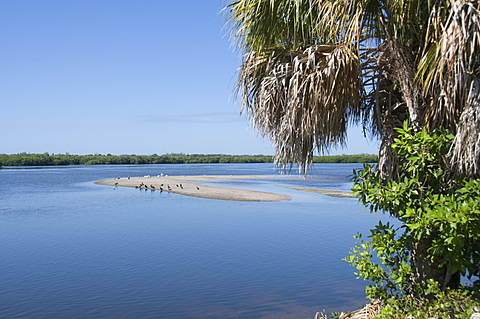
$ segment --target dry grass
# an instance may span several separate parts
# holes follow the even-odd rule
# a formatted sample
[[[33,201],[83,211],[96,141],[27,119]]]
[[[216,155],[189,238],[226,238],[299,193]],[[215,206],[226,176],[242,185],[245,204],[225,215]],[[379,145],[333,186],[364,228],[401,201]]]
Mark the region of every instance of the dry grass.
[[[352,312],[344,313],[342,312],[338,317],[338,319],[372,319],[376,317],[380,312],[382,308],[382,303],[379,301],[373,301],[361,309]],[[315,315],[314,319],[328,319],[328,316],[325,314],[320,312]]]

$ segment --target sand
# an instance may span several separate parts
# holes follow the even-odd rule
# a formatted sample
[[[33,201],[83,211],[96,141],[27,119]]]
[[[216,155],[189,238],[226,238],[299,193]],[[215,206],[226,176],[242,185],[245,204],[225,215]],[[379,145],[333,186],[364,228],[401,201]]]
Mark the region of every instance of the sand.
[[[212,181],[218,179],[263,179],[276,177],[269,175],[265,176],[243,175],[204,175],[200,176],[166,176],[148,177],[118,178],[100,181],[96,182],[97,184],[114,186],[131,187],[156,191],[168,192],[197,197],[223,200],[246,201],[259,201],[266,202],[291,200],[289,196],[281,194],[241,189],[207,186],[200,183],[203,181]],[[322,189],[287,187],[283,187],[300,191],[313,192],[328,196],[341,197],[353,197],[351,193],[339,191]]]
[[[256,178],[252,176],[160,176],[158,177],[148,177],[118,178],[96,182],[97,184],[114,186],[133,187],[158,191],[175,193],[190,196],[205,198],[225,200],[244,201],[283,201],[290,200],[290,197],[285,195],[272,193],[241,189],[207,186],[200,183],[193,183],[191,182],[209,181],[220,178]]]
[[[320,194],[334,197],[347,198],[358,198],[350,192],[341,191],[335,190],[324,189],[308,188],[287,187],[286,187],[285,188],[297,190],[302,191],[311,192]]]

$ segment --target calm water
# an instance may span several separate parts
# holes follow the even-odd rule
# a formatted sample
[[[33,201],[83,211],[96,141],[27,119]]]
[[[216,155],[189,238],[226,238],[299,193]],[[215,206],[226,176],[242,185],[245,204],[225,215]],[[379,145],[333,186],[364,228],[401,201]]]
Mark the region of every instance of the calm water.
[[[286,189],[280,186],[314,187],[347,190],[351,187],[348,176],[360,164],[322,164],[315,167],[310,177],[306,179],[293,175],[278,175],[269,164],[212,164],[206,165],[90,166],[57,167],[29,169],[0,169],[0,318],[302,318],[313,318],[316,311],[346,311],[362,307],[365,282],[355,279],[354,269],[340,259],[347,256],[357,231],[366,233],[381,215],[371,215],[354,199],[337,198]],[[161,173],[172,175],[232,174],[277,175],[274,180],[219,181],[211,184],[277,192],[292,196],[292,201],[267,203],[226,201],[187,197],[182,195],[96,185],[94,181],[115,177],[157,175]]]

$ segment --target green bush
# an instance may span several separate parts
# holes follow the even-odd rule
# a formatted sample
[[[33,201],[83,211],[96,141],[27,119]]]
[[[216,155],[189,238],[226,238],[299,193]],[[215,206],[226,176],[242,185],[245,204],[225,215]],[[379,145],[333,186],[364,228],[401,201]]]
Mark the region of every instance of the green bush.
[[[466,289],[457,289],[453,290],[447,289],[443,292],[433,281],[429,281],[426,289],[429,294],[435,296],[434,298],[417,298],[411,295],[403,296],[399,298],[389,298],[383,303],[385,304],[379,315],[376,316],[376,319],[403,319],[411,316],[416,319],[447,318],[469,319],[474,312],[474,308],[478,307],[479,303],[475,301],[473,296]]]
[[[366,291],[368,298],[387,301],[384,318],[396,318],[392,314],[404,308],[417,318],[415,310],[421,305],[424,312],[429,309],[446,308],[444,315],[436,318],[462,318],[459,304],[451,304],[445,301],[452,296],[462,296],[467,292],[467,288],[460,285],[460,276],[474,278],[480,276],[480,180],[463,178],[454,174],[448,170],[448,160],[447,156],[453,137],[443,129],[430,133],[425,130],[415,133],[405,124],[403,128],[398,130],[399,135],[393,146],[399,158],[400,162],[398,174],[394,176],[384,176],[372,165],[365,165],[363,169],[354,173],[354,183],[353,190],[363,204],[373,212],[386,212],[397,219],[392,224],[379,222],[365,241],[360,233],[355,237],[362,240],[353,247],[347,261],[358,269],[357,275],[371,282]]]

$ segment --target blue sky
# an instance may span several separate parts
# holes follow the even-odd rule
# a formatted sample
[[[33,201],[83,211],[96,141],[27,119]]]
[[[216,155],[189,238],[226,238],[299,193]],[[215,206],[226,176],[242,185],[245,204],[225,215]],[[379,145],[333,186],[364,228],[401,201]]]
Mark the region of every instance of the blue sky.
[[[0,1],[0,113],[0,153],[12,154],[22,152],[36,153],[107,154],[221,153],[228,154],[275,154],[270,141],[257,136],[244,115],[240,115],[239,106],[233,96],[237,70],[241,61],[239,53],[234,51],[223,28],[224,18],[220,11],[226,2],[222,0],[198,1],[130,0],[21,0],[23,1]],[[363,138],[359,129],[349,132],[348,148],[335,150],[330,154],[377,153],[378,143]]]

